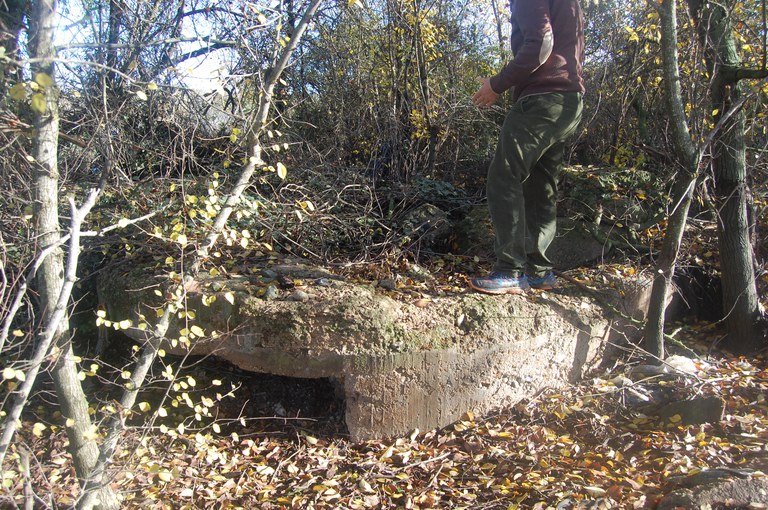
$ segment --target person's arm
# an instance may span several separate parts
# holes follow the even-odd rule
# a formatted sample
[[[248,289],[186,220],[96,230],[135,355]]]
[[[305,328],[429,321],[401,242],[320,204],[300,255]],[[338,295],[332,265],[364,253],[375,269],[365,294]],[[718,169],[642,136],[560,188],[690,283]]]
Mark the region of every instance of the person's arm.
[[[554,40],[550,17],[549,2],[540,0],[516,0],[515,8],[517,24],[524,42],[512,60],[496,75],[490,78],[490,85],[494,92],[499,94],[519,84],[546,62],[552,52]]]

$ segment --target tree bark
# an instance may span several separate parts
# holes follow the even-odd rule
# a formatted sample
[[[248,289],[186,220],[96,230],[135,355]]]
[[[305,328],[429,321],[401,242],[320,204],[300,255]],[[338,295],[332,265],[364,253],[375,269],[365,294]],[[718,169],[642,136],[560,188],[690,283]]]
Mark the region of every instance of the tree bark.
[[[656,263],[656,273],[653,282],[645,331],[646,349],[660,361],[665,357],[664,336],[665,310],[685,226],[697,177],[698,157],[688,130],[680,81],[677,47],[677,18],[675,0],[664,0],[661,5],[657,5],[661,21],[661,28],[665,100],[669,111],[674,145],[679,155],[678,166],[678,173],[672,193],[672,210],[668,215],[667,226],[660,256]]]
[[[35,200],[39,243],[44,247],[57,244],[60,239],[60,231],[58,209],[59,178],[57,157],[59,121],[55,88],[45,90],[47,112],[36,115],[36,127],[38,134],[35,140],[33,152],[35,159]],[[67,317],[52,326],[56,331],[56,344],[62,350],[57,357],[54,370],[56,383],[65,389],[62,399],[62,414],[75,422],[68,430],[75,437],[72,446],[73,453],[80,451],[88,458],[96,452],[96,444],[81,443],[82,433],[87,431],[90,421],[87,411],[87,405],[75,398],[76,390],[69,388],[65,375],[73,358],[68,338],[69,334]],[[57,249],[43,261],[37,277],[37,286],[40,296],[43,324],[51,317],[56,307],[58,297],[64,282],[64,255],[62,249]],[[37,0],[32,15],[32,55],[41,60],[54,57],[52,42],[56,3],[50,0]],[[37,71],[53,76],[53,67],[50,63],[37,66]]]
[[[726,346],[736,354],[746,354],[758,348],[762,335],[760,324],[760,314],[754,270],[753,252],[750,240],[750,226],[747,212],[749,192],[747,181],[745,130],[745,114],[740,107],[725,118],[714,141],[712,162],[718,210],[717,221],[718,227],[723,303],[727,333]],[[705,48],[709,70],[714,77],[710,89],[713,111],[717,111],[715,119],[719,119],[736,104],[741,102],[742,92],[737,73],[741,62],[736,46],[729,12],[733,2],[703,4],[696,0],[691,0],[690,4],[694,20]]]
[[[76,473],[81,481],[88,476],[98,457],[98,446],[94,439],[88,403],[77,376],[78,370],[72,349],[68,313],[63,313],[60,320],[51,321],[58,308],[68,306],[59,299],[65,283],[64,255],[62,249],[55,249],[42,263],[36,281],[39,293],[43,324],[55,329],[54,336],[53,364],[51,372],[62,414],[67,420],[67,432]],[[58,209],[59,177],[57,157],[59,126],[58,94],[55,86],[44,87],[45,111],[36,113],[35,126],[38,134],[34,142],[33,153],[35,161],[35,201],[39,243],[44,247],[58,244],[61,238]],[[40,62],[32,70],[54,77],[53,61],[55,54],[53,40],[57,14],[56,0],[38,0],[33,5],[30,18],[31,31],[30,54]],[[104,508],[119,508],[116,504],[109,506],[109,502],[116,503],[112,491],[107,488],[98,494]]]

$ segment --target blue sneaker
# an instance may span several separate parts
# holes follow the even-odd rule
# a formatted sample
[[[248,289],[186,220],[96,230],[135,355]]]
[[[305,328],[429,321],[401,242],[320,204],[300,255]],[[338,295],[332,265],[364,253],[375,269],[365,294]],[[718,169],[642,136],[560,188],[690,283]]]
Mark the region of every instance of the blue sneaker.
[[[530,287],[527,279],[525,275],[517,277],[496,272],[492,272],[488,276],[469,279],[469,286],[475,290],[484,293],[497,295],[500,294],[524,294]]]
[[[548,272],[545,276],[541,277],[527,277],[528,283],[532,289],[543,290],[551,290],[556,288],[559,286],[555,276],[553,272]]]

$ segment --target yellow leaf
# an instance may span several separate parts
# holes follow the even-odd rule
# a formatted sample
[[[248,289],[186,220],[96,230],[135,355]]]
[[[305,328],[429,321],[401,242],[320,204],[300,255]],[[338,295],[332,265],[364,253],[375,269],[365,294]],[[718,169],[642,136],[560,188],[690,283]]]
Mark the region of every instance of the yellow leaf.
[[[12,333],[14,337],[20,337],[24,336],[24,334],[21,330],[18,329],[14,330],[13,333]]]
[[[90,429],[82,434],[82,437],[87,440],[95,440],[99,438],[98,430],[96,426],[97,425],[92,425]]]
[[[669,421],[672,423],[677,423],[681,421],[682,419],[681,415],[679,414],[675,414],[669,418]]]
[[[6,380],[11,380],[15,378],[15,373],[16,371],[12,368],[8,367],[3,370],[3,378]]]
[[[52,86],[54,82],[53,78],[49,75],[45,73],[40,72],[35,75],[34,81],[42,87],[46,88]]]
[[[33,425],[32,431],[33,435],[37,437],[41,437],[43,432],[46,428],[47,427],[43,424],[38,422]]]
[[[26,96],[26,87],[24,83],[17,83],[9,89],[9,94],[12,99],[18,101],[23,100]]]
[[[31,106],[33,110],[41,114],[43,114],[47,111],[47,107],[45,97],[42,93],[37,93],[32,95],[31,100]]]
[[[158,85],[154,83],[149,83],[147,86],[148,90],[152,90],[153,91],[158,90]]]
[[[139,409],[143,412],[145,412],[149,410],[151,406],[150,405],[148,402],[140,402],[138,405]]]
[[[234,305],[235,299],[234,295],[232,292],[228,292],[224,294],[224,298],[231,304]]]
[[[176,240],[177,242],[183,246],[186,246],[188,242],[188,240],[187,236],[183,234],[179,234]]]
[[[131,327],[132,325],[132,321],[127,319],[126,320],[120,321],[118,325],[119,327],[119,329],[127,329]]]
[[[283,163],[279,162],[278,164],[277,162],[277,172],[278,176],[282,179],[285,179],[287,175],[287,169]]]
[[[160,480],[164,482],[170,482],[173,478],[173,476],[171,472],[167,471],[162,471],[157,474],[157,475]]]
[[[143,101],[145,101],[149,98],[148,97],[144,91],[139,90],[135,92],[137,98]]]
[[[198,337],[202,337],[205,336],[204,330],[198,326],[197,325],[193,325],[190,329],[191,333]]]

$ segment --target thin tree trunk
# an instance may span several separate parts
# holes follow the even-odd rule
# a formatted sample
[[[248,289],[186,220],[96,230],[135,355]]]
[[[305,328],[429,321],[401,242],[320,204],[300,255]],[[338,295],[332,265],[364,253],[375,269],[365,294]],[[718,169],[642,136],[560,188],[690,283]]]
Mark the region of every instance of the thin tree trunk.
[[[506,48],[508,43],[504,35],[504,26],[506,25],[507,21],[502,18],[502,14],[498,4],[498,0],[491,0],[491,5],[493,12],[498,43],[498,47],[500,62],[505,63],[508,61]]]
[[[677,18],[675,0],[665,0],[657,7],[660,15],[662,30],[661,29],[665,97],[670,117],[674,145],[679,155],[678,175],[672,193],[672,210],[669,214],[661,254],[656,263],[656,273],[653,282],[645,331],[646,349],[659,360],[665,357],[664,336],[665,313],[668,297],[696,180],[698,161],[698,157],[689,133],[685,113],[680,81],[677,47]]]
[[[420,170],[424,175],[431,175],[436,160],[437,130],[433,123],[430,108],[431,96],[430,91],[423,37],[421,26],[423,14],[418,1],[414,3],[415,16],[415,33],[416,57],[419,79],[419,87],[421,98],[421,108],[428,135],[427,140],[427,157],[426,162]]]
[[[65,269],[62,250],[56,249],[43,261],[37,279],[42,315],[42,324],[52,329],[55,346],[53,366],[51,372],[62,414],[67,420],[67,430],[70,451],[78,477],[81,481],[85,479],[98,459],[98,446],[94,440],[88,402],[77,376],[78,371],[71,345],[68,313],[60,313],[60,319],[52,321],[58,311],[67,306],[67,302],[60,299],[65,283]],[[57,154],[58,148],[59,120],[57,89],[54,85],[44,87],[45,111],[36,113],[35,121],[37,133],[34,143],[33,154],[35,161],[35,200],[40,244],[45,247],[57,244],[61,238],[58,209],[59,178]],[[40,62],[32,70],[54,78],[53,60],[55,56],[53,41],[57,12],[56,0],[37,0],[33,5],[30,18],[31,37],[30,54]],[[106,504],[115,500],[108,487],[98,493],[104,508],[118,508]]]

